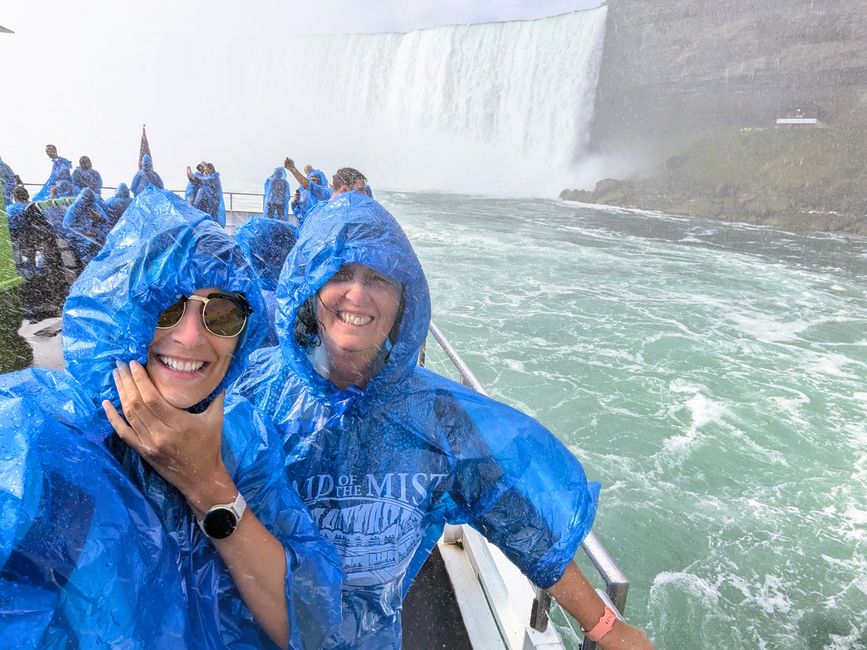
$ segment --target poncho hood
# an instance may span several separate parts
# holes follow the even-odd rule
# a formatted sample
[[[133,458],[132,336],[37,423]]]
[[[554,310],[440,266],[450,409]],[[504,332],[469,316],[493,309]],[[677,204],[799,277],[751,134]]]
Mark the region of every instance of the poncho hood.
[[[405,304],[396,342],[386,363],[370,381],[363,392],[370,397],[400,390],[402,382],[414,371],[420,349],[425,340],[431,313],[429,289],[421,266],[409,241],[392,215],[375,200],[354,192],[340,195],[318,209],[300,232],[298,241],[286,261],[276,290],[277,312],[275,321],[284,360],[316,396],[340,393],[335,384],[317,374],[308,358],[306,350],[296,342],[293,330],[298,309],[326,283],[342,266],[352,263],[365,265],[401,283]],[[360,391],[356,386],[347,390]]]
[[[318,169],[313,169],[307,176],[308,180],[314,181],[323,186],[327,186],[328,182],[324,172]]]
[[[268,323],[257,280],[243,254],[229,235],[207,215],[197,210],[172,193],[150,187],[131,203],[121,220],[108,236],[104,247],[73,284],[63,312],[63,346],[67,370],[88,389],[97,405],[105,398],[118,405],[118,395],[111,376],[117,360],[145,362],[159,314],[183,295],[190,295],[198,289],[211,288],[243,293],[253,310],[245,328],[226,376],[209,399],[213,398],[239,375],[247,358],[267,332]]]

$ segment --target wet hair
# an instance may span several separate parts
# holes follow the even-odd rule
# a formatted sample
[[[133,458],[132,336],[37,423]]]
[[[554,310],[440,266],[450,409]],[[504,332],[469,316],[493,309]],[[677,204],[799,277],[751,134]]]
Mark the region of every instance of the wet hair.
[[[13,192],[13,198],[15,202],[23,203],[29,201],[30,197],[29,193],[26,187],[22,184],[19,184],[14,187]]]
[[[319,335],[319,328],[315,313],[315,301],[319,293],[312,296],[305,301],[298,310],[293,329],[296,341],[304,350],[308,352],[321,344],[321,339]]]
[[[333,184],[335,188],[344,185],[353,189],[357,185],[363,186],[367,181],[366,177],[357,169],[349,167],[343,167],[336,171],[333,178]]]

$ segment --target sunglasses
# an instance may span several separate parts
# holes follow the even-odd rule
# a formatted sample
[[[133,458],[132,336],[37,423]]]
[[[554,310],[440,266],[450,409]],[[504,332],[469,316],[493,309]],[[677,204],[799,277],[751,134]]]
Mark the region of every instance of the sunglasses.
[[[184,316],[187,302],[192,301],[202,302],[203,306],[201,314],[204,326],[208,332],[214,335],[227,338],[236,337],[243,331],[248,317],[254,311],[241,293],[225,294],[213,293],[205,297],[195,295],[189,296],[183,296],[175,303],[160,313],[157,324],[157,329],[168,329],[177,325]]]

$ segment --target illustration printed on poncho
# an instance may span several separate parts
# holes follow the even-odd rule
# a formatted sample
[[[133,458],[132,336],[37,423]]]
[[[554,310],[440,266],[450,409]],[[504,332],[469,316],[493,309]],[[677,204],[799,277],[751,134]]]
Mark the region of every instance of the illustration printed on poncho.
[[[401,573],[412,557],[426,529],[421,523],[428,508],[424,504],[447,474],[410,473],[390,472],[383,474],[347,474],[336,476],[324,474],[311,477],[296,486],[320,531],[334,543],[343,559],[347,584],[357,586],[382,585]]]

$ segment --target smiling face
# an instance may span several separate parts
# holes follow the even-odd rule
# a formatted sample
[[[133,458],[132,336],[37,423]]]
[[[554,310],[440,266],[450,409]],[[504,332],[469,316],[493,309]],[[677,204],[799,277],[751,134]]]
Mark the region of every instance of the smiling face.
[[[382,347],[394,323],[400,303],[400,291],[398,283],[368,267],[357,264],[350,264],[343,267],[320,289],[316,303],[316,312],[321,338],[329,359],[330,377],[341,388],[351,383],[364,386],[369,379],[369,368]]]
[[[202,317],[203,303],[196,301],[187,301],[182,319],[175,326],[165,329],[156,329],[148,351],[147,371],[151,381],[169,403],[178,408],[187,408],[200,402],[211,394],[221,382],[230,365],[240,336],[228,338],[214,335],[205,329]],[[218,289],[200,289],[194,295],[205,297],[214,293],[223,293]]]

